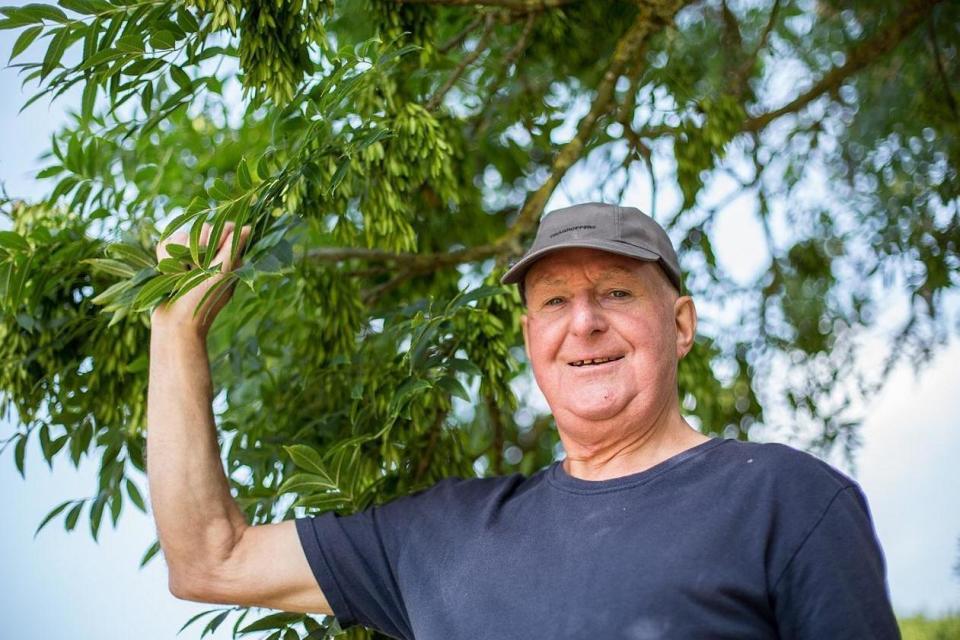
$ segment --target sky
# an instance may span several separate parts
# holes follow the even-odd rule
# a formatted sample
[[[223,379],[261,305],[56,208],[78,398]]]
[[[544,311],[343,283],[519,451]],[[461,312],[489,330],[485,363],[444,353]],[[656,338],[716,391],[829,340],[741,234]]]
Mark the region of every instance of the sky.
[[[116,531],[106,522],[97,543],[92,540],[84,518],[74,533],[65,533],[58,518],[34,539],[33,532],[45,513],[64,500],[88,495],[96,487],[96,464],[85,459],[78,471],[62,458],[49,471],[32,442],[27,454],[26,482],[14,469],[11,446],[0,458],[0,503],[6,506],[0,531],[0,594],[0,622],[8,636],[26,640],[60,637],[109,639],[134,636],[142,640],[169,640],[189,617],[210,607],[177,600],[167,591],[163,559],[157,556],[142,571],[137,568],[140,557],[156,535],[150,517],[126,506]],[[894,607],[901,616],[921,612],[933,615],[960,610],[960,581],[951,570],[960,557],[960,509],[956,509],[956,492],[960,484],[960,427],[960,342],[954,339],[917,375],[909,366],[898,367],[867,408],[855,469],[846,469],[860,482],[868,498],[888,566],[888,576]],[[51,106],[43,99],[18,116],[17,111],[28,95],[21,95],[15,69],[0,68],[0,180],[12,196],[39,197],[44,189],[32,179],[53,130],[64,121],[64,109],[79,102],[77,92],[69,92]],[[716,232],[717,257],[734,272],[748,275],[760,266],[751,247],[759,232],[748,212],[735,208],[719,217]],[[574,172],[551,201],[547,209],[567,205],[588,177]],[[16,34],[0,30],[0,54],[5,61]],[[645,207],[643,194],[628,193],[627,204]],[[9,436],[14,426],[0,422],[0,439]],[[213,638],[227,638],[230,619]],[[140,490],[147,497],[145,477],[139,479]],[[196,627],[180,637],[198,637]],[[880,343],[888,337],[880,333],[872,338]],[[950,303],[954,310],[960,308],[955,295]]]

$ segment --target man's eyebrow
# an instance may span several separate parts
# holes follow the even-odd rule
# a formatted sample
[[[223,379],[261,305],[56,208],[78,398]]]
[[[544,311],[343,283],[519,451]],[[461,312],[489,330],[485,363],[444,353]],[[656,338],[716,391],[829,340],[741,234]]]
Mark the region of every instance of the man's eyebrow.
[[[566,283],[565,279],[554,275],[542,273],[538,275],[535,275],[529,284],[528,288],[536,284],[541,283],[557,286],[560,286]]]
[[[616,265],[610,267],[606,269],[602,272],[602,276],[617,275],[637,276],[636,272],[632,269],[621,265]]]

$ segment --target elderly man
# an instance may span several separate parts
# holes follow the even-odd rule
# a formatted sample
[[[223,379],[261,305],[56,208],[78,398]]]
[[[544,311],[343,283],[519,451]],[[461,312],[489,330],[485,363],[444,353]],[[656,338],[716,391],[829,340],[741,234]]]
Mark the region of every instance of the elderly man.
[[[815,458],[785,446],[709,438],[686,423],[678,406],[677,365],[694,344],[696,313],[692,298],[683,294],[678,259],[664,230],[637,209],[589,202],[546,214],[530,250],[502,279],[520,285],[526,308],[522,329],[534,375],[553,412],[567,457],[531,475],[444,480],[426,490],[344,518],[332,513],[264,526],[249,527],[230,496],[221,468],[210,410],[209,375],[202,328],[190,321],[193,299],[156,310],[153,320],[148,443],[151,498],[174,595],[186,599],[335,614],[343,626],[362,623],[395,637],[422,640],[568,638],[899,638],[885,583],[884,563],[864,497],[855,482]],[[225,270],[233,267],[227,234],[221,252]]]

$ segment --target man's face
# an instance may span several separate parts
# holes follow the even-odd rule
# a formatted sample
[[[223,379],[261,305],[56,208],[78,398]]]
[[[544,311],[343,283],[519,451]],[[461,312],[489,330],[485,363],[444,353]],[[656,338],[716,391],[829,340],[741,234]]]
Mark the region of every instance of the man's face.
[[[563,249],[536,262],[525,276],[527,312],[522,321],[527,350],[536,380],[560,425],[612,420],[655,420],[670,402],[676,403],[676,364],[691,347],[696,316],[690,297],[679,298],[656,264],[594,249]]]

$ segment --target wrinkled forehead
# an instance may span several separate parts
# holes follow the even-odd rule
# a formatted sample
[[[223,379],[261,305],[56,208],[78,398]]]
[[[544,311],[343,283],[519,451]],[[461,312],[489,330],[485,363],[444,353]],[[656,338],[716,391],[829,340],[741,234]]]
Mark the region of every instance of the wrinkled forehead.
[[[593,281],[616,279],[646,280],[650,278],[649,267],[657,268],[654,263],[592,249],[578,249],[562,250],[544,257],[531,266],[524,278],[524,285],[528,289],[538,286],[561,285],[582,279]]]

